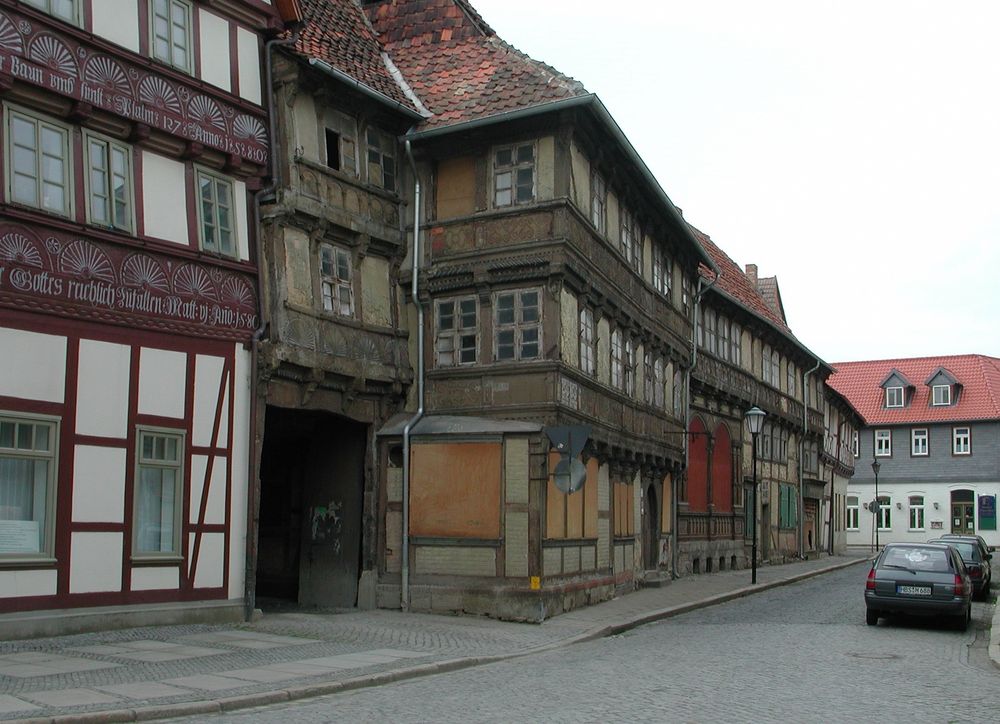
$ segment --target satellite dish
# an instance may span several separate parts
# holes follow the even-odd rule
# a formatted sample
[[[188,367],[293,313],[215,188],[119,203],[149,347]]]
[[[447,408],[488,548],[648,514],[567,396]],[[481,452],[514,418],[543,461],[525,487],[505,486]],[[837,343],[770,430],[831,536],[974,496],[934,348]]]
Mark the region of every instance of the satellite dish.
[[[578,458],[562,458],[556,466],[554,470],[554,482],[557,488],[562,492],[569,494],[573,493],[581,489],[585,483],[587,474],[586,467]]]

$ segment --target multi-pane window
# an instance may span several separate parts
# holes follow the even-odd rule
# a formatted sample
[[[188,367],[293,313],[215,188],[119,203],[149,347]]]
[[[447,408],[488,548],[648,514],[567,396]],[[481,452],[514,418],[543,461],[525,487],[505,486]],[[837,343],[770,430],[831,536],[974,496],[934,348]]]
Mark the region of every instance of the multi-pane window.
[[[540,307],[541,295],[538,289],[498,293],[494,297],[495,319],[495,359],[501,361],[539,359],[541,347],[541,311]]]
[[[854,457],[860,457],[860,438],[859,431],[854,431],[852,434],[852,452]]]
[[[639,230],[634,216],[623,209],[621,213],[621,250],[623,255],[631,266],[637,269],[641,269],[641,242],[639,238]]]
[[[672,399],[672,409],[675,416],[681,414],[684,390],[682,372],[678,370],[674,372],[673,378]]]
[[[232,181],[200,169],[197,172],[198,206],[201,249],[234,257],[237,253],[235,241],[233,206],[233,186]]]
[[[723,317],[720,316],[718,320],[718,354],[723,360],[728,362],[730,358],[729,321]]]
[[[321,244],[320,249],[320,269],[322,302],[324,310],[343,316],[353,316],[354,310],[351,254],[346,250],[329,244]]]
[[[606,184],[603,177],[596,170],[591,172],[591,221],[594,227],[598,232],[603,234],[606,232],[607,212],[607,193]],[[624,217],[623,215],[622,234],[624,243]]]
[[[357,147],[357,133],[354,119],[343,114],[330,111],[327,115],[326,124],[324,128],[325,150],[325,162],[328,167],[337,170],[356,176],[358,172]]]
[[[152,53],[154,58],[186,72],[192,72],[192,35],[191,6],[184,0],[152,0],[150,8],[150,18],[152,29]]]
[[[634,342],[631,338],[626,338],[624,345],[624,391],[630,397],[635,397],[636,391],[636,371],[637,367],[636,354]]]
[[[181,488],[183,477],[184,437],[179,432],[140,429],[138,433],[135,503],[134,552],[137,556],[180,555],[180,542],[179,538],[182,500]]]
[[[85,132],[86,164],[88,171],[87,184],[88,206],[88,219],[91,223],[127,231],[132,230],[132,190],[131,151],[126,145]]]
[[[771,383],[774,387],[779,388],[781,379],[780,368],[780,356],[777,350],[773,350],[771,354]]]
[[[665,378],[663,361],[659,358],[654,361],[653,373],[654,379],[654,403],[657,408],[663,409],[665,405]]]
[[[761,353],[761,371],[762,381],[769,384],[772,383],[771,374],[772,367],[771,369],[770,359],[771,351],[769,345],[763,345]]]
[[[717,319],[716,312],[711,309],[707,309],[705,315],[706,337],[706,346],[708,351],[712,354],[718,354],[717,324]]]
[[[681,302],[682,312],[686,318],[690,315],[691,282],[686,274],[682,276],[681,285]]]
[[[650,351],[644,351],[644,358],[643,397],[645,403],[651,405],[654,403],[654,379],[652,355]]]
[[[932,404],[936,406],[946,406],[951,404],[951,385],[934,385],[932,388]]]
[[[889,408],[904,407],[904,401],[903,388],[898,386],[886,388],[886,407]]]
[[[673,263],[662,244],[654,241],[652,245],[652,266],[653,284],[654,288],[669,300],[671,296],[672,284]]]
[[[395,142],[392,137],[373,128],[369,128],[366,133],[367,145],[368,182],[389,191],[396,191],[396,175]]]
[[[474,296],[465,298],[440,300],[436,302],[437,335],[436,340],[437,365],[441,367],[458,365],[473,364],[477,361],[478,339],[477,301]]]
[[[622,389],[623,385],[624,345],[622,331],[616,328],[611,335],[611,382],[612,386],[618,389]]]
[[[924,456],[928,455],[928,431],[925,427],[924,429],[911,429],[911,454],[914,456]]]
[[[879,496],[877,500],[877,518],[879,530],[891,530],[891,498],[888,496]]]
[[[29,5],[37,8],[49,14],[74,24],[78,24],[78,11],[77,0],[22,0]]]
[[[795,365],[790,360],[786,362],[787,379],[787,394],[792,397],[795,397],[797,393],[797,384],[796,380],[797,372]]]
[[[859,530],[859,497],[850,495],[846,497],[846,530]]]
[[[54,521],[54,478],[56,470],[57,432],[56,422],[40,419],[12,417],[4,415],[0,417],[0,556],[37,556],[41,554],[51,554],[51,544]]]
[[[534,180],[534,143],[526,143],[497,148],[494,152],[494,205],[500,207],[533,202],[535,197]]]
[[[731,358],[734,365],[741,366],[742,362],[741,329],[737,323],[733,322],[731,328],[731,336],[732,351]]]
[[[6,146],[8,159],[9,197],[11,201],[65,216],[71,216],[71,161],[69,131],[66,127],[13,109],[8,109]]]
[[[580,345],[579,354],[581,370],[586,374],[593,376],[596,370],[595,359],[595,344],[596,340],[594,316],[592,309],[583,308],[580,312]]]
[[[955,427],[953,430],[953,454],[958,455],[966,455],[971,453],[971,435],[970,428],[966,427]]]
[[[909,530],[922,530],[925,528],[924,515],[925,511],[924,504],[924,496],[909,496]]]
[[[874,435],[874,453],[876,457],[884,456],[885,457],[891,456],[891,430],[875,430]]]

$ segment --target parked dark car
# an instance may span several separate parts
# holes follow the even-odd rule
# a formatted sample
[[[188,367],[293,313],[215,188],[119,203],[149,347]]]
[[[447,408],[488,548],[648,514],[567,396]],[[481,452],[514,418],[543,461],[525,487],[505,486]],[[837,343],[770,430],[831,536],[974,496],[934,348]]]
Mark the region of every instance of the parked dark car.
[[[866,582],[865,596],[867,625],[876,625],[880,617],[893,614],[904,614],[947,617],[959,630],[965,630],[971,618],[972,581],[957,549],[951,545],[942,543],[889,543],[874,560]]]
[[[966,539],[970,538],[975,539],[986,553],[992,553],[996,550],[995,546],[989,546],[981,535],[955,534],[943,534],[938,537],[944,539]]]
[[[991,560],[992,556],[979,542],[975,536],[950,536],[930,540],[929,542],[950,544],[957,548],[968,570],[974,586],[974,595],[979,595],[984,599],[988,597],[991,584]]]

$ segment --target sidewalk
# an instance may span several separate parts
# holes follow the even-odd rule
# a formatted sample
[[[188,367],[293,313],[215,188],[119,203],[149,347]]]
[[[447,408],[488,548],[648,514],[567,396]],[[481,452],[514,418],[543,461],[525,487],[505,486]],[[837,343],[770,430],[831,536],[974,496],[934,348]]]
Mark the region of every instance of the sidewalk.
[[[758,568],[758,584],[751,587],[749,569],[688,576],[660,588],[648,588],[536,624],[510,623],[475,617],[445,616],[380,610],[327,613],[291,613],[267,615],[255,623],[221,626],[171,626],[142,628],[0,643],[0,719],[32,722],[73,721],[133,721],[211,713],[316,696],[489,663],[614,634],[642,624],[786,584],[858,563],[865,559],[851,554]]]

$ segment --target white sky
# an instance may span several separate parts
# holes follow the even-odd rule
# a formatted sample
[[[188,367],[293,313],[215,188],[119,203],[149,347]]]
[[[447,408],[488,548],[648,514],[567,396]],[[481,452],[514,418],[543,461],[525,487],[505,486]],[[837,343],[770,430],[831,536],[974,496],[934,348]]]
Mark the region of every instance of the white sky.
[[[582,82],[589,91],[597,93],[676,205],[739,264],[757,263],[761,277],[777,275],[789,324],[800,340],[827,362],[965,353],[1000,354],[1000,2],[893,0],[634,0],[620,3],[555,0],[471,0],[487,22],[510,44]]]

